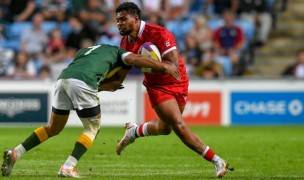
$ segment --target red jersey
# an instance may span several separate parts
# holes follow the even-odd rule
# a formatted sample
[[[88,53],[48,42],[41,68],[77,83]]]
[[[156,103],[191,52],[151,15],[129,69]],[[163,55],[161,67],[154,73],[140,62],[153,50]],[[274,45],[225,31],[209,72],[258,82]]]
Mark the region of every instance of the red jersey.
[[[144,21],[141,21],[140,29],[138,35],[136,42],[131,42],[128,36],[123,36],[120,44],[121,48],[134,53],[138,53],[141,46],[146,42],[150,42],[157,46],[159,50],[162,57],[169,52],[177,48],[174,36],[166,29],[160,26],[152,24],[145,23]],[[178,57],[181,80],[177,81],[175,78],[170,75],[166,74],[161,74],[157,73],[153,74],[149,73],[145,73],[144,85],[163,85],[179,83],[187,82],[188,80],[184,63],[181,57]]]

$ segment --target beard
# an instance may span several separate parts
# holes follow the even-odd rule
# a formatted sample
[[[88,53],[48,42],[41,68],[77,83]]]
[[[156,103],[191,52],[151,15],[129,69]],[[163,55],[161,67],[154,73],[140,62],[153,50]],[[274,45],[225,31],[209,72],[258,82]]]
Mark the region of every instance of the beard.
[[[125,30],[120,30],[119,32],[121,36],[125,36],[131,34],[132,30],[133,29],[129,29]]]

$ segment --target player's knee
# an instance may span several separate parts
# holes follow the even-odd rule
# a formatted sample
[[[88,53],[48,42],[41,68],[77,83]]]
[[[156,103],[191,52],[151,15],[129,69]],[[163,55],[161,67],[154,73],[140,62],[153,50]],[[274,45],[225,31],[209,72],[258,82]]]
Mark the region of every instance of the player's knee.
[[[85,134],[93,141],[96,137],[99,131],[101,123],[100,115],[97,115],[97,116],[86,118],[81,118],[81,120],[83,124],[84,130],[84,134]]]
[[[184,136],[182,135],[187,131],[188,127],[187,126],[183,121],[179,121],[178,123],[174,124],[172,128],[174,129],[174,132],[180,136]]]

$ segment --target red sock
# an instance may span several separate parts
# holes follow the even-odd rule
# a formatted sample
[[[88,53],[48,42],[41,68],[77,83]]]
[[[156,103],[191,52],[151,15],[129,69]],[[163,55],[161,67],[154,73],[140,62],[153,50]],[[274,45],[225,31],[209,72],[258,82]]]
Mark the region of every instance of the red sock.
[[[212,162],[212,160],[215,155],[215,154],[209,147],[208,145],[203,152],[202,154],[203,158],[207,160],[208,161]]]
[[[144,136],[148,136],[149,135],[147,129],[147,127],[148,123],[144,123],[144,124],[139,125],[136,130],[136,134],[139,136],[143,137]]]
[[[143,129],[143,125],[145,124],[141,124],[140,126],[139,124],[138,131],[138,135],[140,136],[144,136]]]

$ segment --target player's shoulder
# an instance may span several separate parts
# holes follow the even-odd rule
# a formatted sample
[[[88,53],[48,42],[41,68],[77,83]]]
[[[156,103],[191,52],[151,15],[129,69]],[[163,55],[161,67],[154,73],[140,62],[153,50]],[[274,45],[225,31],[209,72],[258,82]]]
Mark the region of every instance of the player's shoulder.
[[[154,33],[161,32],[169,32],[166,28],[155,24],[146,23],[145,26],[145,31],[151,33],[156,32]]]
[[[163,39],[174,39],[174,37],[172,33],[165,28],[161,26],[155,24],[151,24],[147,23],[145,27],[145,32],[144,30],[143,36],[146,41],[154,42],[155,44],[155,41],[160,42],[162,42]]]

